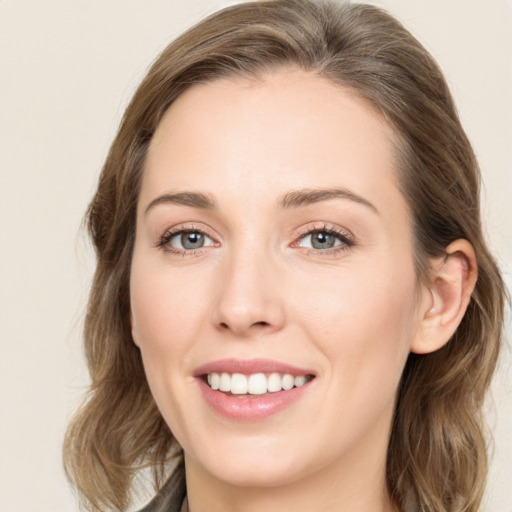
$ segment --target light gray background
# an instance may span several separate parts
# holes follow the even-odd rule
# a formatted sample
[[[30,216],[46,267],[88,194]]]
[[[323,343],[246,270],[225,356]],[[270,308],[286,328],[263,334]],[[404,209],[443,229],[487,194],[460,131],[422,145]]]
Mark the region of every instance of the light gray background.
[[[79,231],[80,221],[91,195],[102,163],[125,106],[152,59],[175,36],[209,12],[234,2],[215,0],[119,1],[49,1],[0,0],[0,342],[0,512],[55,512],[78,510],[61,470],[60,451],[65,426],[86,387],[87,376],[81,356],[80,337],[84,307],[93,268],[92,252]],[[511,150],[512,144],[512,0],[384,0],[372,2],[391,10],[429,48],[444,69],[455,94],[461,116],[481,162],[485,180],[483,204],[490,241],[511,283],[512,254]],[[496,443],[485,511],[512,512],[512,388],[510,374],[511,350],[506,347],[494,389],[494,405],[488,409]]]

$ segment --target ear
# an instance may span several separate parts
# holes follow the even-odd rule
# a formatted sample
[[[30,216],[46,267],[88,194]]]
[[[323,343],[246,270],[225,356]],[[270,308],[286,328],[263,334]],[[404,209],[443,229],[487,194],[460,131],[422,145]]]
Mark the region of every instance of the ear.
[[[420,326],[411,344],[411,351],[418,354],[430,353],[439,349],[449,341],[459,325],[465,313],[477,280],[477,264],[474,250],[472,246],[467,240],[459,239],[450,244],[446,249],[446,256],[431,263],[433,269],[430,284],[423,289],[420,313]]]

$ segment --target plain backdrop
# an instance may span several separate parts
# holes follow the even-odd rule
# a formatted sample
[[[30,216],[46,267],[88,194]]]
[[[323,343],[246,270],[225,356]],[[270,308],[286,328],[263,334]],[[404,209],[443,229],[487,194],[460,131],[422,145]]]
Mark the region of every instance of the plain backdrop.
[[[88,384],[80,346],[83,311],[94,265],[92,252],[80,229],[81,218],[94,189],[95,182],[125,106],[151,61],[170,40],[208,13],[234,2],[217,0],[51,1],[0,0],[0,375],[0,512],[56,512],[79,510],[61,469],[61,445],[65,426]],[[372,2],[391,11],[420,39],[438,60],[450,83],[465,126],[479,156],[484,176],[483,205],[489,239],[509,282],[512,263],[512,0],[384,0]],[[496,441],[485,510],[493,512],[512,512],[512,388],[510,347],[505,347],[488,414]]]

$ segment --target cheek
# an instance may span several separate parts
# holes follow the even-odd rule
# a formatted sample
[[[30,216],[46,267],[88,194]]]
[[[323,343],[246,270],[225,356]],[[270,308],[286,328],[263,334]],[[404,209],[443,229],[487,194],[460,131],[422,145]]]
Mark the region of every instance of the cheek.
[[[349,375],[352,382],[383,384],[388,380],[388,385],[393,386],[398,382],[409,351],[410,343],[416,331],[416,314],[415,299],[416,289],[414,271],[411,266],[399,271],[384,266],[373,270],[368,266],[359,272],[336,272],[323,282],[306,284],[313,293],[303,294],[296,293],[289,295],[296,298],[296,306],[299,310],[296,317],[302,319],[302,325],[332,365],[335,378],[346,379]]]
[[[191,389],[195,384],[189,374],[189,358],[207,315],[201,307],[206,303],[197,296],[200,292],[198,281],[181,279],[182,273],[174,274],[164,269],[155,261],[138,259],[135,253],[131,269],[130,292],[132,319],[132,335],[141,352],[144,368],[151,391],[162,414],[174,434],[181,439],[184,431],[183,421],[190,413],[190,404],[184,403],[180,397],[187,396]]]
[[[204,296],[198,288],[199,279],[189,279],[184,282],[172,273],[159,270],[156,265],[147,266],[134,261],[131,274],[131,294],[132,331],[134,339],[144,353],[156,352],[162,354],[179,351],[182,347],[183,340],[189,339],[193,331],[199,330],[204,314],[201,305],[205,305]]]

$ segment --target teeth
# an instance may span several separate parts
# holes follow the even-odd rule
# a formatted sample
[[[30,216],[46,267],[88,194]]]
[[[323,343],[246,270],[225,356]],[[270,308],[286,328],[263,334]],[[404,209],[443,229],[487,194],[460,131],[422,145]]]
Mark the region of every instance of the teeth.
[[[282,388],[282,378],[280,374],[276,373],[273,373],[269,376],[268,381],[268,391],[271,392],[276,392],[281,390]]]
[[[217,390],[219,389],[220,381],[220,377],[218,374],[214,373],[209,375],[210,379],[209,382],[208,382],[213,390]]]
[[[294,385],[297,387],[299,387],[305,384],[307,380],[305,376],[296,376],[294,380]]]
[[[231,393],[236,394],[247,394],[248,384],[246,376],[242,374],[236,373],[231,376],[231,384],[230,389]]]
[[[248,383],[248,390],[249,394],[257,395],[266,393],[268,388],[267,385],[267,379],[264,373],[259,373],[257,374],[253,374],[249,376]]]
[[[294,378],[292,375],[286,374],[283,377],[282,382],[282,386],[284,390],[289,390],[293,388],[294,386]]]
[[[254,395],[261,395],[270,392],[277,392],[283,390],[289,390],[295,387],[301,387],[309,380],[307,376],[299,376],[295,377],[290,374],[285,374],[273,373],[267,376],[263,373],[259,373],[247,375],[236,373],[232,374],[224,373],[212,373],[207,375],[207,382],[212,389],[239,395],[249,394]]]
[[[219,388],[220,391],[229,392],[231,391],[231,377],[228,373],[223,373],[220,375]]]

